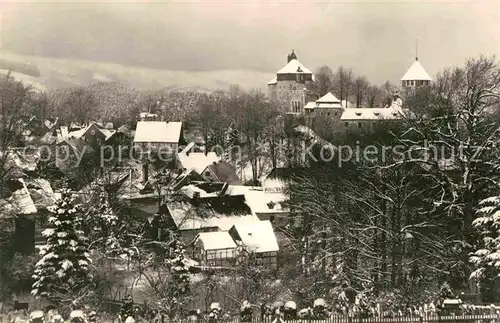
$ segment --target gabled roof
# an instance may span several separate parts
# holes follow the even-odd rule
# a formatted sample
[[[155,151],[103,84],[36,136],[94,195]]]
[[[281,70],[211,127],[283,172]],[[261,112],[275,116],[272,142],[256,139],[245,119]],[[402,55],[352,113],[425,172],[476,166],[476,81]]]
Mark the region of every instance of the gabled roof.
[[[21,186],[17,190],[13,191],[10,197],[6,199],[0,199],[0,208],[2,209],[2,213],[0,216],[4,216],[6,217],[19,214],[20,215],[28,215],[37,213],[37,209],[24,180],[20,178],[14,181]]]
[[[220,161],[220,159],[215,152],[209,152],[206,154],[202,152],[184,152],[184,151],[178,154],[178,159],[182,167],[188,170],[193,169],[199,174],[203,174],[203,172],[208,166],[212,164]]]
[[[344,121],[357,120],[392,120],[401,119],[404,115],[402,109],[398,107],[392,107],[388,108],[367,108],[345,109],[340,119]]]
[[[340,105],[340,100],[334,96],[331,92],[329,92],[315,102],[318,103],[339,103]]]
[[[414,80],[426,80],[430,81],[432,80],[428,73],[425,70],[418,60],[416,60],[410,67],[401,79],[401,81]]]
[[[252,251],[259,253],[279,251],[279,248],[275,233],[270,222],[271,221],[260,221],[253,223],[239,224],[235,224],[233,228],[235,229],[239,236],[241,240],[242,245],[248,247]]]
[[[203,243],[203,249],[206,250],[234,249],[236,246],[235,242],[227,231],[220,232],[205,232],[199,233],[193,242],[200,241]]]
[[[304,107],[304,109],[314,109],[316,106],[316,102],[312,101],[310,102],[308,102]]]
[[[241,182],[232,166],[226,162],[221,162],[213,163],[207,166],[207,167],[202,174],[204,174],[208,169],[215,176],[217,181],[232,184],[240,184]]]
[[[182,122],[175,122],[153,121],[139,121],[137,124],[134,140],[134,142],[151,143],[178,143],[181,136]]]
[[[222,231],[228,231],[234,225],[238,223],[243,224],[253,223],[259,221],[259,218],[251,212],[250,208],[246,205],[244,196],[226,196],[222,197],[201,199],[197,205],[187,201],[174,201],[167,203],[167,207],[174,223],[179,230],[192,230],[204,228],[218,228]]]
[[[257,187],[238,185],[230,185],[227,190],[225,194],[228,195],[244,195],[246,202],[255,214],[260,213],[282,213],[290,211],[283,206],[283,202],[289,198],[284,194],[279,192],[275,193],[266,192],[263,187]]]
[[[277,74],[312,74],[312,72],[297,60],[293,59],[286,65],[277,72]]]

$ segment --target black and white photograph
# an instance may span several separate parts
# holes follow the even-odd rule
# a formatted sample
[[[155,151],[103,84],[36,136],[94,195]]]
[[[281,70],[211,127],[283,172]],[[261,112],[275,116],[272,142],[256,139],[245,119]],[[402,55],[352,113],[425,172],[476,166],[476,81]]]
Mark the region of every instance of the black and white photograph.
[[[500,323],[500,1],[448,0],[322,0],[259,0],[5,1],[0,6],[0,323]]]

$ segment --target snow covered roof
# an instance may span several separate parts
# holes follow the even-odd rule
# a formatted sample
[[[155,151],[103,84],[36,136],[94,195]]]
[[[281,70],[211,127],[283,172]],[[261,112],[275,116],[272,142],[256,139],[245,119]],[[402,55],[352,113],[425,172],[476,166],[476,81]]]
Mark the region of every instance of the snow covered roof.
[[[200,240],[203,244],[203,250],[214,250],[227,249],[236,248],[236,244],[228,232],[223,231],[221,232],[205,232],[199,233],[195,239],[195,241]]]
[[[315,102],[318,103],[339,103],[340,105],[340,100],[334,96],[331,92],[329,92]]]
[[[307,68],[296,59],[293,59],[277,72],[277,74],[312,74],[311,70]]]
[[[238,223],[249,224],[260,220],[254,215],[245,203],[243,198],[241,202],[247,209],[237,209],[227,196],[217,201],[217,199],[207,202],[204,201],[197,207],[190,203],[186,202],[171,202],[166,205],[172,218],[179,230],[194,230],[204,228],[218,228],[222,231],[228,231],[234,225]]]
[[[36,178],[38,179],[26,179],[26,185],[32,199],[37,209],[45,209],[55,204],[56,198],[53,190],[49,181],[45,179]]]
[[[288,210],[282,206],[282,202],[283,202],[289,198],[281,192],[270,192],[266,191],[263,187],[257,187],[238,185],[230,185],[227,190],[225,194],[228,195],[244,195],[247,204],[251,209],[254,214],[261,213],[277,213],[288,212]]]
[[[266,84],[271,85],[278,83],[277,82],[277,77],[275,77]]]
[[[16,180],[22,185],[22,187],[12,192],[11,196],[6,199],[0,200],[0,209],[2,209],[2,215],[12,214],[15,215],[15,214],[28,215],[37,213],[37,209],[29,192],[26,185],[24,179],[20,178]]]
[[[197,173],[202,174],[207,167],[212,164],[220,161],[220,159],[215,152],[208,152],[205,156],[205,153],[201,152],[195,152],[185,153],[184,151],[178,154],[178,159],[184,169],[188,170],[192,169],[196,171]]]
[[[279,251],[278,243],[272,227],[271,222],[266,220],[267,221],[260,221],[253,223],[249,223],[243,224],[239,223],[234,225],[234,229],[236,230],[238,234],[241,239],[241,243],[245,246],[251,249],[255,252],[259,253]]]
[[[137,124],[134,140],[135,143],[141,142],[144,143],[178,143],[181,135],[182,122],[175,122],[153,121],[139,121]]]
[[[308,102],[304,107],[304,109],[314,109],[316,106],[316,102],[312,101],[310,102]]]
[[[218,192],[212,192],[210,193],[197,186],[193,184],[191,184],[181,188],[179,191],[183,193],[187,196],[191,198],[193,198],[195,194],[195,193],[199,193],[199,197],[201,198],[210,197],[216,197],[218,196]]]
[[[432,80],[428,73],[425,70],[418,60],[416,60],[410,67],[401,79],[401,81],[414,80],[426,80],[430,81]]]
[[[402,109],[398,108],[357,108],[355,109],[345,109],[341,116],[341,120],[345,121],[356,120],[392,120],[401,119],[404,115]]]
[[[40,150],[38,149],[30,150],[26,149],[21,149],[17,150],[17,149],[8,151],[6,160],[3,165],[5,170],[14,167],[21,170],[26,171],[34,171],[38,164],[40,157]]]

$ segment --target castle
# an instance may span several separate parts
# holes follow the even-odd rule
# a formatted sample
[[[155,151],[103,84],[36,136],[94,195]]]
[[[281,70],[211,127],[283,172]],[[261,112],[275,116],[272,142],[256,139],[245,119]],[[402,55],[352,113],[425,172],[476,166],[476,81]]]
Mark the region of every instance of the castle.
[[[276,73],[276,77],[271,80],[268,84],[268,96],[270,100],[276,102],[286,111],[293,114],[303,114],[305,105],[309,100],[309,89],[314,81],[314,76],[311,70],[310,70],[298,61],[297,57],[293,49],[291,53],[287,56],[287,64]]]

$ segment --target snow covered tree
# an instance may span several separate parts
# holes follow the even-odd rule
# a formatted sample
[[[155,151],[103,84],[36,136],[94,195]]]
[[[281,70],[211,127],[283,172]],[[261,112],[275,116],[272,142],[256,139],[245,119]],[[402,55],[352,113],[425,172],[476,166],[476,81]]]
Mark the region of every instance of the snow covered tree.
[[[122,301],[122,306],[120,312],[119,319],[120,317],[121,322],[125,322],[128,317],[131,317],[135,319],[135,314],[133,306],[133,300],[131,295],[127,295]]]
[[[492,297],[494,293],[491,289],[494,285],[493,280],[496,276],[500,276],[500,196],[495,196],[483,200],[479,204],[479,208],[476,213],[477,217],[473,222],[474,227],[478,230],[481,238],[480,242],[476,251],[472,253],[470,260],[476,270],[471,274],[471,278],[479,282],[482,294],[486,301],[493,301]]]
[[[185,249],[184,245],[180,239],[175,240],[175,248],[172,257],[168,261],[168,266],[169,266],[172,278],[172,283],[170,287],[170,295],[172,295],[181,306],[182,299],[190,293],[189,287],[190,281],[189,270],[189,266],[186,259],[185,254]]]
[[[107,255],[114,255],[121,252],[120,235],[119,233],[121,224],[118,217],[113,210],[109,202],[108,195],[103,188],[100,188],[97,195],[90,201],[92,205],[86,214],[84,223],[86,234],[91,243],[88,248],[92,250],[97,250]]]
[[[81,217],[78,206],[73,204],[71,193],[63,188],[61,197],[51,210],[52,216],[48,219],[51,227],[42,233],[47,239],[46,243],[40,250],[41,259],[35,266],[33,278],[35,282],[32,288],[32,294],[37,297],[42,297],[54,302],[73,304],[88,295],[89,288],[92,280],[90,269],[91,260],[88,251],[87,239],[83,235]]]

